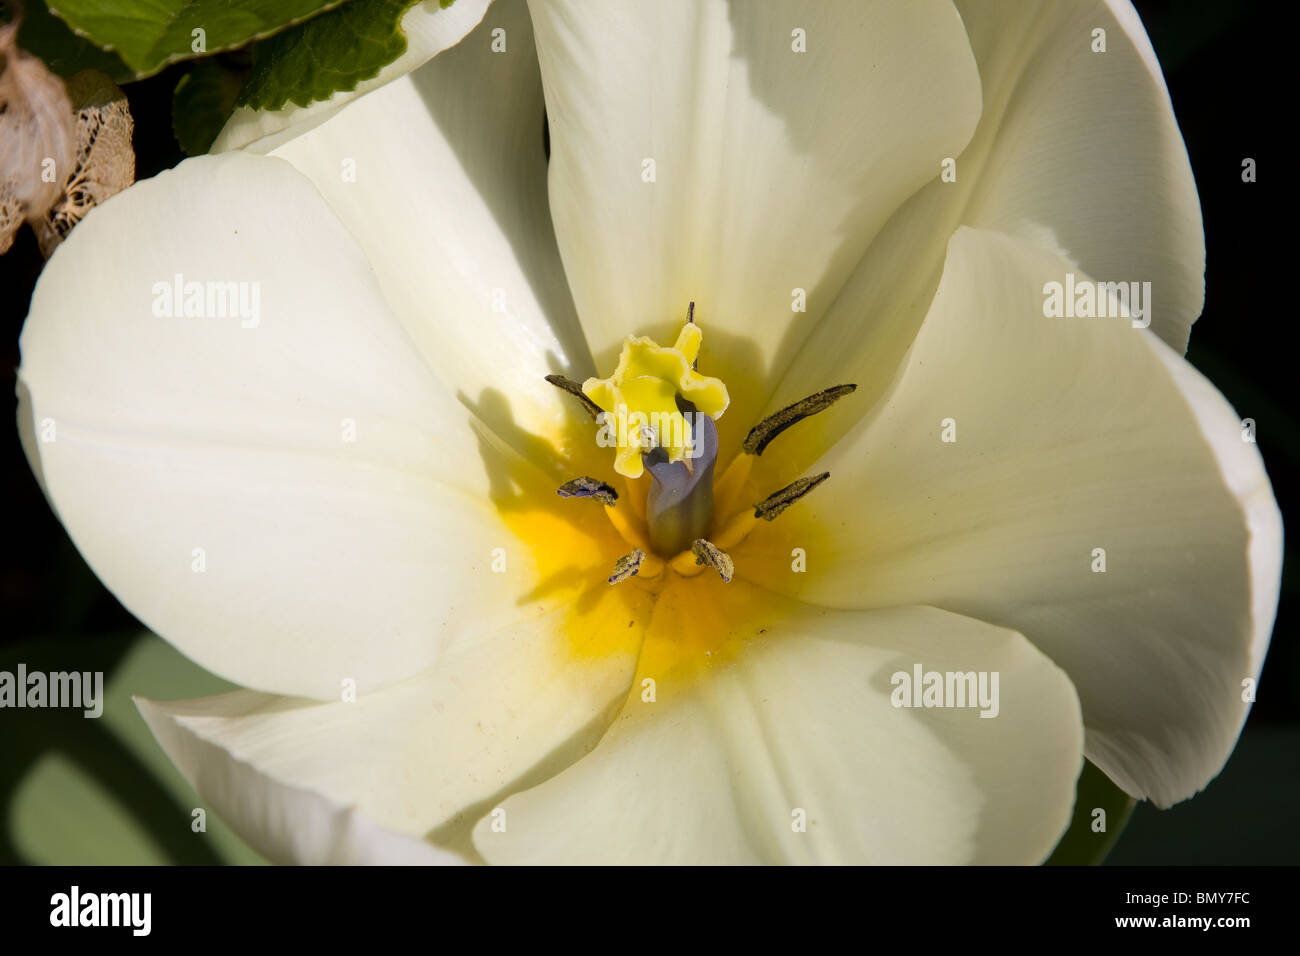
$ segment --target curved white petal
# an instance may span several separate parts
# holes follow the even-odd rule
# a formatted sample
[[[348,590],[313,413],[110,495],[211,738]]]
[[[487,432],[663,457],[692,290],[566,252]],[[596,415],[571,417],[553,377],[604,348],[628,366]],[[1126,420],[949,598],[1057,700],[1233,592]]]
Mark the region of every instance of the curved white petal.
[[[1203,306],[1205,253],[1199,201],[1187,153],[1158,63],[1138,17],[1127,0],[1076,3],[964,0],[959,5],[977,58],[989,106],[981,122],[998,124],[989,142],[977,136],[961,161],[978,188],[969,194],[963,224],[1008,232],[1061,252],[1091,276],[1104,281],[1150,281],[1153,287],[1152,330],[1180,353],[1185,351],[1191,326]],[[1105,52],[1092,52],[1101,30],[1105,35]],[[1033,41],[1016,40],[1027,31]]]
[[[333,802],[318,793],[276,781],[244,761],[232,759],[219,748],[171,718],[163,706],[136,697],[137,707],[165,752],[215,812],[228,822],[246,841],[273,862],[312,865],[463,865],[463,858],[416,838],[388,830],[372,822],[354,809]]]
[[[563,429],[583,415],[574,401],[543,380],[552,371],[582,380],[594,371],[574,312],[555,241],[546,196],[542,89],[529,19],[522,0],[495,4],[479,26],[460,44],[417,71],[354,103],[324,124],[276,149],[273,154],[290,162],[312,180],[368,256],[388,302],[439,377],[502,436],[544,468],[559,468],[561,447],[532,449],[540,435],[563,447]],[[493,31],[505,30],[505,52],[493,52]],[[593,452],[595,431],[587,420],[587,444]]]
[[[1243,440],[1242,422],[1213,387],[1154,335],[1124,318],[1045,318],[1045,283],[1065,282],[1074,265],[1019,238],[962,228],[952,239],[942,282],[905,367],[874,415],[819,462],[832,477],[799,507],[814,510],[821,527],[794,541],[781,519],[755,533],[736,562],[773,588],[837,607],[872,607],[924,601],[1021,631],[1071,675],[1083,706],[1090,758],[1127,791],[1166,806],[1201,789],[1221,768],[1244,721],[1243,680],[1257,678],[1276,607],[1281,561],[1281,519],[1255,445]],[[809,573],[791,575],[788,555],[795,544],[807,548]]]
[[[434,662],[442,636],[507,621],[523,613],[512,602],[524,578],[490,572],[491,551],[513,541],[488,498],[495,487],[464,408],[441,389],[389,309],[360,250],[308,182],[282,160],[228,154],[194,159],[124,192],[90,214],[51,259],[39,281],[21,341],[20,400],[27,450],[55,510],[94,571],[134,614],[200,664],[233,682],[264,690],[337,700],[346,679],[364,690],[406,678]],[[243,308],[227,318],[208,285],[231,283]],[[166,301],[179,275],[183,287],[180,303]],[[190,301],[190,282],[203,294]]]
[[[979,66],[984,108],[974,138],[956,159],[954,183],[935,178],[904,205],[883,228],[827,316],[806,342],[770,403],[774,409],[830,384],[853,381],[861,387],[854,399],[831,410],[817,426],[823,437],[804,436],[810,448],[804,464],[851,428],[891,381],[927,310],[942,271],[948,239],[960,225],[1005,231],[1069,258],[1079,270],[1101,280],[1152,283],[1151,329],[1181,353],[1203,304],[1205,252],[1199,202],[1186,151],[1159,67],[1136,14],[1124,0],[972,0],[959,4]],[[1093,29],[1105,30],[1106,53],[1092,53]]]
[[[1065,675],[1018,634],[927,607],[870,612],[829,612],[803,606],[750,642],[736,659],[677,692],[661,680],[657,702],[645,703],[638,690],[595,751],[546,783],[512,796],[475,826],[475,846],[490,863],[750,864],[755,863],[1036,863],[1046,857],[1070,821],[1082,736],[1077,700]],[[917,663],[927,672],[998,672],[998,712],[986,720],[975,707],[927,709],[893,707],[894,674],[912,674]]]
[[[593,355],[601,368],[611,367],[623,336],[634,333],[672,340],[692,299],[705,332],[703,367],[728,381],[735,407],[752,411],[768,397],[764,378],[816,323],[886,217],[968,141],[980,111],[978,76],[960,20],[949,2],[865,0],[849,3],[636,0],[609,4],[532,3],[553,147],[549,173],[550,204],[566,270]],[[749,425],[743,414],[727,418],[723,433]],[[797,288],[807,293],[806,313],[794,311]]]
[[[567,607],[450,647],[434,669],[399,685],[348,702],[320,703],[243,691],[188,701],[140,703],[155,733],[171,753],[173,739],[187,739],[195,755],[183,768],[201,794],[217,803],[219,789],[209,793],[204,782],[219,788],[229,776],[243,774],[257,787],[309,791],[334,804],[351,807],[368,820],[398,833],[421,836],[441,827],[477,803],[556,771],[597,742],[628,690],[636,662],[637,639],[645,628],[629,629],[621,598],[600,581],[604,590],[584,619],[584,629],[624,632],[628,637],[615,652],[597,657],[575,655],[566,634]],[[225,814],[233,825],[259,832],[247,815],[256,805],[252,800]]]
[[[243,148],[253,152],[264,153],[329,119],[345,105],[417,69],[441,52],[460,42],[481,20],[491,0],[458,0],[449,7],[443,9],[438,0],[421,0],[405,13],[400,26],[406,37],[406,49],[397,59],[383,67],[375,77],[359,82],[354,90],[336,92],[326,100],[314,102],[303,108],[289,102],[280,110],[254,110],[244,106],[236,109],[212,146],[211,153]]]

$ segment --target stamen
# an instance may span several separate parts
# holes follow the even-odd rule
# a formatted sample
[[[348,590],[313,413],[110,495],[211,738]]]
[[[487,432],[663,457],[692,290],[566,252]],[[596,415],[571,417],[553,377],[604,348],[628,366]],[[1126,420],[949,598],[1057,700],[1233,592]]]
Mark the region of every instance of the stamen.
[[[745,510],[735,514],[723,524],[721,528],[713,530],[713,541],[716,546],[725,550],[739,545],[753,530],[757,524],[757,519],[752,510]]]
[[[690,550],[696,556],[696,565],[707,565],[715,569],[725,583],[729,583],[734,575],[734,562],[729,555],[704,538],[694,540]]]
[[[743,452],[736,455],[715,483],[714,495],[719,507],[725,511],[744,506],[741,502],[745,486],[757,457]]]
[[[687,325],[694,325],[694,317],[695,301],[689,301],[688,308]],[[698,370],[698,354],[692,362],[691,367],[694,370]]]
[[[856,390],[856,384],[846,384],[832,387],[811,395],[776,412],[764,419],[750,430],[743,444],[744,451],[755,456],[761,455],[768,444],[785,430],[803,420],[828,408],[838,400]]]
[[[637,548],[647,552],[654,551],[646,536],[644,527],[639,519],[633,517],[630,513],[632,509],[620,509],[607,505],[605,509],[605,513],[610,522],[623,538]]]
[[[635,549],[630,553],[618,559],[613,572],[608,579],[609,584],[613,585],[634,576],[638,573],[642,562],[646,556],[645,552],[639,549]]]
[[[609,484],[594,478],[586,476],[582,476],[566,482],[557,489],[557,494],[566,498],[594,498],[606,506],[614,506],[618,498],[617,491]]]
[[[718,547],[724,549],[736,546],[752,532],[759,519],[771,521],[792,504],[830,476],[828,472],[818,476],[803,478],[780,490],[753,507],[752,511],[747,509],[734,514],[713,533],[714,544]],[[746,460],[753,461],[753,456],[744,456]]]
[[[772,521],[787,508],[805,495],[829,477],[829,471],[816,476],[800,478],[776,492],[755,506],[754,517]]]
[[[582,390],[581,384],[557,374],[547,374],[544,379],[549,383],[577,398],[583,405],[593,420],[597,420],[601,410]]]

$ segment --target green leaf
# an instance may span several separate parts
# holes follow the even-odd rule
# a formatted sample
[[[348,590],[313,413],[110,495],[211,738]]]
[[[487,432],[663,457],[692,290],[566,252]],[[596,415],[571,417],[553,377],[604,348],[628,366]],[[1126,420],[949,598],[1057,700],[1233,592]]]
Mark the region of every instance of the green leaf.
[[[291,102],[302,108],[315,101],[328,99],[335,91],[353,91],[360,82],[375,77],[382,68],[402,55],[408,45],[399,23],[417,0],[355,0],[254,46],[254,71],[237,104],[259,110],[277,110]],[[439,0],[442,9],[451,5],[451,0]]]
[[[148,633],[90,638],[54,638],[5,646],[0,669],[13,672],[20,661],[31,671],[105,671],[102,717],[87,719],[79,709],[6,709],[5,753],[0,782],[0,864],[29,863],[46,865],[253,864],[265,862],[205,805],[163,753],[139,715],[130,696],[177,699],[225,692],[234,686],[207,673],[157,637]],[[193,831],[195,808],[206,810],[206,832]]]
[[[340,4],[343,0],[216,0],[51,0],[50,9],[76,31],[101,47],[115,51],[139,79],[151,75],[172,62],[238,48],[254,40],[263,39]]]
[[[247,78],[249,71],[229,68],[216,57],[200,61],[180,79],[174,91],[172,114],[173,132],[182,149],[190,156],[206,153],[232,112],[239,92]]]
[[[67,78],[85,69],[95,69],[107,74],[118,84],[134,79],[134,73],[116,54],[101,49],[86,39],[76,35],[63,21],[52,15],[42,0],[26,0],[18,37],[19,47],[42,60],[49,70],[62,77]]]
[[[1100,864],[1115,844],[1133,812],[1136,801],[1112,782],[1105,774],[1089,761],[1085,762],[1076,787],[1076,800],[1071,824],[1045,865],[1083,866]],[[1105,827],[1102,832],[1094,829],[1103,818]],[[1096,810],[1104,811],[1104,818],[1097,815]]]

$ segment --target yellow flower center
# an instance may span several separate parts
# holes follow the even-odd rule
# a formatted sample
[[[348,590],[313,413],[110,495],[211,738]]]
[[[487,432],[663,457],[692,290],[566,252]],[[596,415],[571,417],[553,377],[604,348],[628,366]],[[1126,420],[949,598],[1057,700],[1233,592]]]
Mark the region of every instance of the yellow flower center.
[[[686,680],[732,658],[749,640],[758,639],[789,614],[790,602],[751,582],[791,572],[789,555],[823,537],[810,511],[777,523],[769,521],[822,479],[803,479],[764,499],[759,483],[773,482],[779,468],[755,469],[765,445],[791,425],[829,405],[853,386],[830,389],[764,420],[750,434],[743,449],[720,449],[714,421],[727,410],[731,400],[725,383],[696,371],[702,340],[701,328],[689,320],[670,348],[645,337],[629,337],[609,378],[589,378],[582,385],[551,377],[564,390],[585,396],[601,413],[596,427],[573,416],[565,427],[576,430],[553,443],[566,468],[578,465],[591,470],[559,489],[521,462],[501,457],[494,460],[506,470],[495,483],[509,491],[496,505],[526,550],[529,578],[538,583],[519,600],[542,614],[562,606],[565,621],[556,634],[557,658],[595,668],[615,658],[635,663],[637,677],[631,693],[644,693],[647,678],[681,688]],[[613,476],[599,477],[610,466],[609,447],[613,448]],[[599,507],[608,520],[594,520]]]

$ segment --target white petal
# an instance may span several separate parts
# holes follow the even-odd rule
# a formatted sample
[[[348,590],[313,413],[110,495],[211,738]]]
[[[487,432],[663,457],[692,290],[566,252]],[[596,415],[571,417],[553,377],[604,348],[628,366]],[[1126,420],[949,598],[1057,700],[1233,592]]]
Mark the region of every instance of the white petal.
[[[964,224],[1003,231],[1055,247],[1092,276],[1103,281],[1151,281],[1155,298],[1151,329],[1181,354],[1203,305],[1205,253],[1199,201],[1186,150],[1158,63],[1137,15],[1127,0],[1098,0],[1076,3],[964,0],[959,3],[985,86],[986,111],[980,125],[997,123],[997,133],[986,140],[978,135],[961,159],[979,188],[970,193]],[[1106,31],[1106,52],[1092,53],[1094,30]]]
[[[533,3],[551,135],[550,202],[564,263],[592,352],[601,368],[612,367],[618,345],[631,332],[672,340],[692,299],[705,332],[703,367],[727,380],[738,409],[767,399],[764,376],[770,375],[780,351],[791,352],[828,305],[882,223],[919,185],[938,175],[940,160],[961,150],[974,128],[980,105],[977,73],[960,20],[948,2],[742,3],[641,0],[607,4]],[[795,288],[807,293],[807,313],[793,311]],[[795,50],[801,30],[806,53]]]
[[[827,413],[817,427],[825,436],[812,451],[822,451],[854,424],[888,385],[926,312],[941,275],[949,237],[962,224],[1012,233],[1072,260],[1079,270],[1100,280],[1152,282],[1152,330],[1179,352],[1185,351],[1190,327],[1203,306],[1205,253],[1199,202],[1187,154],[1157,62],[1135,13],[1127,2],[1036,0],[977,0],[960,3],[983,84],[983,112],[973,140],[956,159],[956,182],[932,181],[897,212],[882,230],[829,313],[804,346],[770,403],[772,410],[832,383],[855,382],[861,387],[854,399]],[[1106,30],[1107,52],[1091,53],[1092,29]]]
[[[416,72],[359,101],[328,122],[274,151],[309,176],[366,252],[391,306],[440,378],[503,437],[546,469],[560,466],[561,448],[535,448],[537,435],[563,446],[562,428],[582,414],[574,401],[543,380],[552,371],[582,380],[594,372],[573,308],[555,242],[546,198],[542,92],[530,22],[522,0],[497,4],[465,41]],[[492,32],[505,30],[505,52],[493,52]],[[594,451],[594,431],[586,421],[586,447],[578,451]]]
[[[404,683],[348,702],[321,703],[244,691],[188,701],[140,704],[156,734],[172,755],[174,739],[187,740],[195,756],[189,763],[177,761],[197,790],[258,848],[268,836],[258,824],[258,801],[244,797],[231,809],[220,808],[222,782],[236,776],[254,787],[312,792],[330,803],[354,808],[364,818],[399,833],[422,837],[480,801],[493,799],[512,784],[517,790],[526,774],[552,774],[596,743],[630,686],[641,629],[629,629],[622,600],[602,581],[597,605],[584,616],[583,628],[627,634],[617,653],[591,658],[574,654],[566,633],[567,608],[545,614],[492,635],[460,642],[448,649],[436,668]]]
[[[490,863],[748,864],[757,863],[1035,863],[1048,855],[1070,820],[1082,738],[1077,700],[1065,675],[1018,634],[928,607],[873,612],[826,612],[804,606],[754,640],[732,661],[667,699],[671,688],[662,680],[655,704],[633,697],[598,748],[559,776],[507,800],[475,827],[475,845]],[[977,708],[905,709],[891,705],[894,673],[912,674],[917,663],[926,671],[998,671],[998,714],[985,720]],[[807,832],[796,830],[802,811]]]
[[[951,241],[943,281],[903,371],[875,414],[819,463],[832,476],[801,508],[814,509],[822,531],[802,533],[810,573],[789,574],[792,527],[760,529],[736,561],[770,587],[837,607],[871,607],[923,601],[1021,631],[1068,672],[1082,700],[1090,758],[1127,791],[1165,806],[1193,794],[1220,771],[1249,708],[1242,698],[1244,679],[1257,678],[1276,606],[1281,560],[1281,521],[1256,446],[1242,439],[1242,422],[1213,387],[1154,335],[1123,318],[1046,318],[1044,284],[1065,281],[1072,264],[1017,238],[962,228]]]
[[[420,67],[441,52],[457,44],[483,17],[491,0],[459,0],[447,8],[441,8],[438,0],[421,0],[404,14],[400,26],[406,37],[406,49],[397,59],[383,67],[375,77],[359,82],[354,90],[336,92],[326,100],[314,102],[303,108],[289,102],[280,110],[252,110],[246,106],[236,109],[214,143],[211,152],[241,149],[264,153],[327,120],[347,104]]]
[[[38,284],[22,339],[21,399],[28,451],[55,510],[92,568],[133,613],[202,666],[237,683],[264,690],[337,700],[344,679],[364,690],[406,678],[434,662],[442,634],[493,626],[521,615],[512,600],[523,578],[489,572],[490,552],[513,541],[488,498],[492,483],[465,409],[442,390],[389,310],[360,251],[308,182],[281,160],[228,154],[198,158],[124,192],[90,214],[50,260]],[[184,283],[245,283],[249,318],[223,317],[203,298],[204,316],[155,316],[177,274]]]
[[[274,862],[313,865],[458,865],[464,862],[459,856],[415,838],[384,829],[351,808],[336,804],[319,794],[276,781],[243,761],[231,759],[213,744],[190,732],[155,703],[136,697],[138,708],[166,753],[213,809],[247,841]]]

